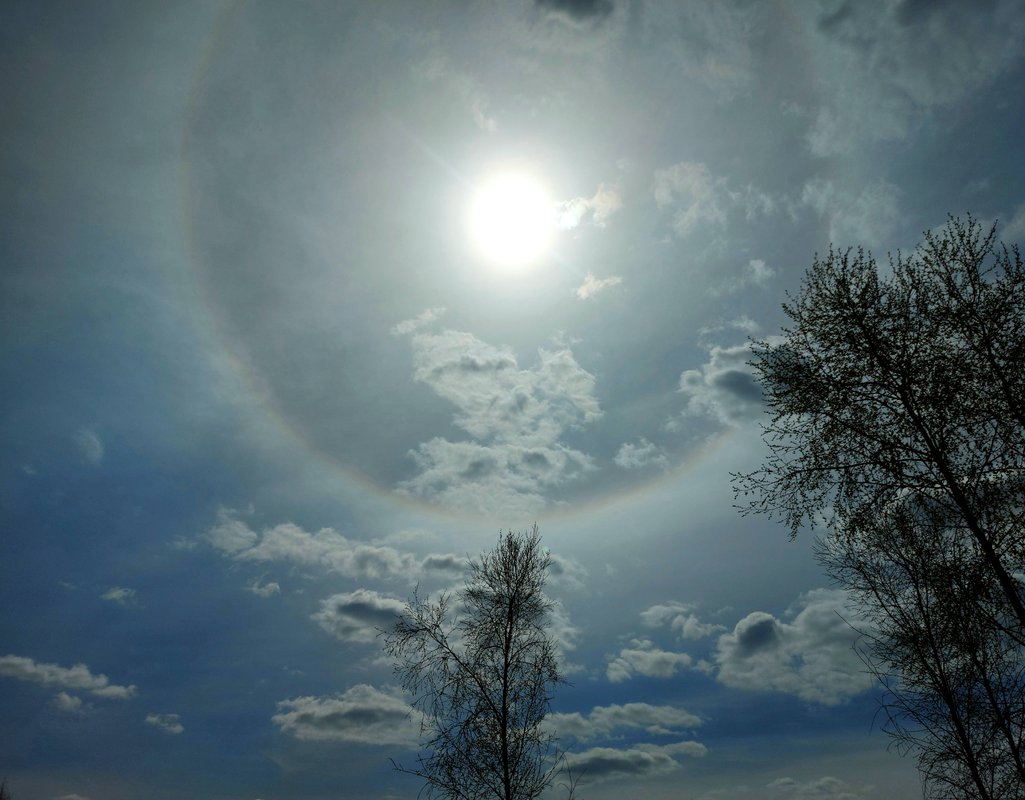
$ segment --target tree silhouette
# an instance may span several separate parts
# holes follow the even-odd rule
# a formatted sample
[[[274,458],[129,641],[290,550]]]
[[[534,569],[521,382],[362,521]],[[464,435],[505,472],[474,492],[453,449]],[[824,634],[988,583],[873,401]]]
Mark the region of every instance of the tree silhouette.
[[[425,796],[466,800],[528,800],[539,797],[560,770],[561,756],[554,734],[542,728],[555,685],[561,682],[554,641],[546,631],[552,605],[543,592],[551,558],[541,547],[537,525],[528,532],[501,534],[496,549],[473,561],[454,608],[450,594],[443,593],[435,603],[415,592],[402,617],[385,636],[385,650],[397,660],[394,667],[420,715],[424,749],[415,767],[395,767],[425,780]]]
[[[972,217],[952,219],[907,256],[898,253],[885,271],[864,250],[833,251],[815,260],[798,293],[783,306],[792,323],[777,341],[754,343],[754,360],[772,416],[762,432],[770,453],[759,471],[733,477],[743,513],[765,513],[783,520],[794,537],[805,524],[825,523],[830,533],[818,541],[818,556],[830,575],[848,590],[874,625],[863,640],[865,659],[887,687],[888,730],[902,747],[916,751],[928,793],[936,797],[1025,798],[1022,751],[1025,732],[1025,600],[1021,578],[1025,569],[1025,277],[1019,251],[996,243],[994,227],[985,233]]]

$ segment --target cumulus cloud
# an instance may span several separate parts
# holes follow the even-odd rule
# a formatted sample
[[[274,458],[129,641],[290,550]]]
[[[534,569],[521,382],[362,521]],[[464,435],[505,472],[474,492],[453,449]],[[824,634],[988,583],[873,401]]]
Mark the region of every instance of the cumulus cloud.
[[[612,683],[621,682],[638,675],[663,678],[672,677],[680,668],[690,666],[694,660],[686,653],[668,651],[658,648],[651,640],[635,639],[610,660],[606,670],[607,677]]]
[[[662,469],[668,469],[669,463],[667,455],[656,445],[642,437],[635,443],[623,443],[614,458],[614,463],[619,467],[630,470],[640,469],[650,466],[656,466]]]
[[[587,220],[597,227],[605,227],[608,218],[623,206],[622,200],[616,189],[603,183],[592,197],[577,197],[557,204],[558,224],[560,228],[567,229],[576,228]]]
[[[180,718],[178,714],[170,714],[150,713],[145,718],[146,723],[159,729],[169,734],[176,735],[180,734],[184,732],[184,726],[180,723]]]
[[[77,431],[73,437],[74,442],[83,458],[91,464],[98,466],[102,463],[104,457],[105,451],[103,443],[99,436],[93,430],[86,428],[82,428]]]
[[[37,662],[30,658],[12,655],[0,656],[0,677],[7,677],[37,683],[44,686],[81,691],[87,691],[98,697],[110,699],[125,699],[135,694],[137,688],[133,685],[123,686],[110,683],[108,677],[102,674],[93,674],[86,665],[80,663],[68,668],[51,663]]]
[[[669,209],[672,214],[672,227],[678,236],[687,236],[696,229],[719,229],[726,225],[731,214],[742,212],[747,220],[774,212],[777,205],[775,199],[750,184],[741,189],[734,188],[725,177],[715,176],[704,163],[687,161],[654,172],[654,198],[659,209]]]
[[[707,752],[705,746],[697,742],[686,741],[665,745],[641,744],[625,750],[606,747],[595,747],[580,753],[569,753],[566,757],[567,764],[582,785],[590,784],[617,778],[641,779],[673,771],[680,768],[675,756],[703,757]]]
[[[528,513],[545,505],[547,492],[595,468],[591,457],[562,442],[565,432],[595,421],[603,415],[594,392],[595,378],[578,364],[568,346],[557,342],[553,349],[539,349],[537,365],[522,370],[509,348],[492,346],[465,332],[447,330],[440,332],[421,332],[413,335],[414,377],[457,408],[453,422],[471,436],[469,440],[451,441],[437,436],[410,452],[418,474],[399,484],[399,490],[453,507],[483,513]]]
[[[678,735],[684,731],[700,726],[703,720],[681,708],[666,705],[656,706],[645,703],[628,703],[623,705],[596,706],[587,715],[578,713],[551,713],[545,722],[562,736],[571,736],[579,741],[610,737],[614,731],[627,730],[643,730],[652,735]]]
[[[581,299],[588,299],[607,288],[621,284],[623,279],[619,276],[611,276],[607,278],[599,279],[595,277],[593,273],[588,272],[585,277],[583,282],[575,291],[576,296]]]
[[[680,376],[679,391],[688,399],[684,413],[691,416],[706,415],[714,417],[724,424],[738,426],[759,418],[763,407],[762,391],[751,368],[746,362],[751,358],[750,346],[745,343],[732,346],[722,346],[714,345],[709,348],[709,361],[698,368],[684,371]]]
[[[649,627],[656,627],[667,626],[683,639],[695,640],[704,638],[727,629],[721,625],[703,622],[693,613],[695,606],[674,601],[652,606],[640,614],[641,618],[644,624]]]
[[[802,595],[790,610],[791,621],[787,622],[762,611],[752,612],[738,622],[733,630],[719,637],[715,657],[718,681],[733,688],[776,691],[795,695],[807,701],[831,705],[838,704],[872,687],[874,683],[852,646],[857,635],[850,625],[868,628],[842,590],[815,589]]]
[[[60,691],[54,698],[52,702],[53,706],[62,712],[76,714],[83,712],[83,701],[77,696],[71,695],[64,691]]]
[[[311,616],[324,630],[342,640],[358,642],[371,642],[375,640],[379,629],[387,629],[393,626],[395,619],[403,613],[405,603],[399,600],[367,589],[360,588],[353,592],[336,594],[321,601],[321,610]]]
[[[130,588],[115,586],[110,588],[101,595],[101,599],[107,600],[113,602],[126,606],[132,605],[135,601],[136,597],[136,591]]]
[[[397,690],[389,689],[380,690],[361,683],[340,694],[319,697],[307,696],[282,701],[277,704],[279,712],[271,718],[282,731],[302,740],[330,740],[356,742],[378,745],[396,745],[415,748],[418,742],[419,716],[405,701]]]
[[[893,184],[883,179],[879,179],[855,192],[840,188],[832,180],[817,178],[806,183],[802,189],[801,204],[810,208],[828,223],[830,241],[841,249],[850,246],[876,247],[885,245],[889,242],[899,220],[898,191]]]
[[[221,508],[218,512],[218,522],[207,531],[206,538],[211,545],[233,560],[264,563],[275,562],[289,562],[306,567],[318,567],[350,577],[360,579],[399,575],[411,577],[434,571],[450,572],[462,557],[434,553],[422,559],[392,547],[351,541],[330,527],[311,533],[292,523],[282,523],[257,532],[251,529],[235,509]],[[250,590],[265,597],[279,590],[271,587],[278,584],[265,584],[257,589],[251,586]]]

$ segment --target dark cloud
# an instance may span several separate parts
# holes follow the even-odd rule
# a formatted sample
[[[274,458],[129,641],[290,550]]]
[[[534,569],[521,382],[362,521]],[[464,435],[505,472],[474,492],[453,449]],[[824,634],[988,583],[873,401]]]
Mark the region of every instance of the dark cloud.
[[[537,6],[543,9],[560,12],[577,21],[596,20],[604,19],[613,11],[614,7],[612,0],[536,0]]]
[[[334,595],[322,601],[321,610],[311,617],[324,629],[341,640],[370,642],[376,640],[377,630],[390,628],[404,609],[404,604],[396,598],[381,595],[374,591],[365,589],[358,589],[353,592]]]

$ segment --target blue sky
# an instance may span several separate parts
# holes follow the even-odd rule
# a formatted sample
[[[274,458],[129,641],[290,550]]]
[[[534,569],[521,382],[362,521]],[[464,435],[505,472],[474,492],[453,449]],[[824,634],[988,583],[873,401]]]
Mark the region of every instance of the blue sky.
[[[910,248],[951,214],[973,213],[1008,242],[1025,242],[1023,10],[1018,2],[697,2],[527,0],[507,3],[8,3],[2,11],[0,257],[0,564],[0,772],[17,800],[414,798],[418,785],[387,762],[413,758],[417,731],[374,633],[419,584],[430,593],[459,585],[465,559],[493,546],[500,529],[525,530],[536,520],[553,555],[553,628],[571,684],[557,692],[553,717],[589,800],[628,796],[667,800],[895,800],[917,793],[917,775],[873,724],[878,697],[851,647],[857,616],[813,561],[811,539],[735,513],[729,475],[760,463],[761,398],[746,366],[748,337],[772,336],[785,321],[780,306],[818,252],[860,244],[878,254]],[[550,198],[551,238],[532,262],[512,268],[475,243],[467,209],[497,172],[529,178]]]

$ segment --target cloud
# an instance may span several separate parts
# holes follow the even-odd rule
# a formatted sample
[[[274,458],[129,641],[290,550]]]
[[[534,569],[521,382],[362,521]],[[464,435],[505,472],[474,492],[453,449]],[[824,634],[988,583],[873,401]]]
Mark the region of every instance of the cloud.
[[[813,154],[824,157],[847,152],[859,145],[902,138],[943,110],[982,89],[1021,60],[1020,42],[1025,33],[1025,15],[1016,0],[997,0],[982,7],[953,0],[925,3],[914,2],[870,4],[846,1],[822,10],[816,26],[809,26],[809,42],[817,79],[829,88],[826,101],[810,114],[811,121],[806,140]]]
[[[575,291],[576,296],[581,299],[588,299],[607,288],[621,284],[623,279],[619,276],[612,276],[608,278],[600,279],[596,278],[591,272],[587,272],[583,282]]]
[[[868,674],[852,646],[857,636],[850,624],[865,629],[867,625],[852,606],[845,592],[838,590],[816,589],[802,595],[790,610],[791,622],[783,621],[766,612],[756,611],[741,619],[732,631],[719,637],[715,657],[718,668],[717,679],[726,686],[749,690],[776,691],[795,695],[806,701],[830,705],[840,703],[874,686],[874,678]]]
[[[442,307],[427,308],[425,311],[413,318],[402,321],[393,326],[390,331],[392,335],[397,336],[409,335],[424,327],[428,326],[439,319],[444,314],[446,309]]]
[[[175,736],[184,732],[184,726],[180,723],[180,718],[178,714],[166,714],[150,713],[145,718],[146,723]]]
[[[580,22],[585,21],[601,20],[609,16],[614,7],[612,0],[535,0],[536,5],[540,8],[565,15],[569,19]]]
[[[746,343],[727,347],[714,345],[709,348],[709,361],[698,368],[684,371],[680,376],[679,391],[688,399],[684,413],[691,416],[706,415],[714,417],[726,425],[737,426],[760,418],[763,407],[762,391],[751,367],[746,363],[751,357],[750,346]]]
[[[760,788],[754,789],[748,786],[741,786],[728,789],[718,789],[701,795],[697,800],[734,800],[740,798],[752,798],[752,800],[868,800],[876,795],[872,786],[856,786],[834,777],[826,776],[816,779],[800,781],[787,777],[779,778]]]
[[[91,429],[83,428],[75,433],[73,437],[74,442],[83,458],[93,465],[98,466],[102,463],[105,451],[102,441],[98,435]]]
[[[634,639],[613,658],[607,666],[606,673],[609,680],[615,683],[624,681],[637,675],[666,678],[671,677],[681,668],[690,666],[694,660],[688,654],[663,650],[657,647],[650,640]]]
[[[592,197],[577,197],[557,204],[558,226],[564,229],[570,229],[578,227],[589,214],[592,225],[599,227],[605,227],[608,218],[623,206],[622,198],[615,188],[602,183]]]
[[[667,705],[655,706],[645,703],[629,703],[624,705],[595,706],[588,715],[576,713],[553,713],[548,716],[547,723],[562,736],[571,736],[580,742],[599,738],[608,738],[615,730],[643,730],[652,735],[676,735],[703,724],[701,719],[683,709]]]
[[[561,439],[567,430],[580,428],[603,415],[594,392],[595,378],[577,363],[568,347],[557,341],[553,349],[538,349],[538,364],[522,370],[509,348],[492,346],[465,332],[448,330],[438,333],[421,332],[413,335],[414,377],[456,407],[453,422],[472,438],[455,442],[437,436],[410,452],[418,474],[400,483],[399,490],[456,508],[490,514],[528,513],[545,505],[547,492],[595,468],[591,457],[566,445]]]
[[[357,642],[372,642],[376,640],[378,629],[390,629],[404,610],[405,604],[398,599],[382,595],[374,591],[361,588],[349,593],[336,594],[321,601],[321,610],[311,616],[324,630],[342,640]]]
[[[280,593],[280,585],[273,581],[261,584],[259,580],[254,580],[247,588],[247,590],[263,598],[268,598],[275,594]]]
[[[618,778],[630,777],[640,779],[673,771],[680,768],[674,757],[684,755],[701,758],[708,752],[705,746],[697,742],[686,741],[667,745],[642,744],[626,749],[603,747],[592,748],[581,753],[569,753],[566,757],[566,764],[583,785]]]
[[[739,275],[710,291],[715,296],[737,293],[749,286],[766,287],[771,279],[776,275],[776,271],[769,267],[763,259],[751,259]]]
[[[278,702],[279,713],[271,718],[283,731],[301,740],[330,740],[356,742],[378,745],[396,745],[415,748],[418,742],[419,716],[402,698],[396,689],[379,690],[369,685],[359,684],[340,694],[317,697],[301,697]]]
[[[94,675],[85,664],[80,663],[68,668],[51,663],[37,662],[30,658],[10,655],[0,657],[0,677],[7,677],[36,683],[46,686],[54,686],[66,689],[89,692],[96,696],[109,699],[127,699],[136,693],[135,685],[125,686],[111,684],[106,676],[101,674]]]
[[[135,603],[136,595],[136,590],[124,587],[115,586],[110,588],[100,596],[102,599],[117,603],[124,606],[129,606]]]
[[[777,205],[773,197],[749,184],[742,189],[734,189],[726,178],[713,175],[707,166],[700,162],[681,162],[654,172],[654,198],[659,209],[670,209],[673,213],[672,226],[677,235],[686,236],[698,229],[718,229],[725,226],[730,215],[740,210],[748,220],[772,213]]]
[[[662,604],[658,604],[649,608],[640,615],[644,624],[649,627],[658,627],[667,625],[670,629],[678,633],[682,639],[688,639],[695,640],[704,638],[727,629],[721,625],[701,622],[692,612],[696,606],[672,601]]]
[[[614,459],[614,463],[622,468],[630,470],[645,468],[653,465],[665,470],[669,468],[669,460],[665,453],[656,445],[642,437],[636,444],[626,443],[622,444]]]
[[[876,180],[856,194],[840,188],[831,180],[816,178],[806,183],[802,190],[801,203],[812,209],[822,218],[828,221],[830,242],[841,248],[852,246],[876,247],[886,245],[892,236],[899,220],[898,198],[899,192],[896,186],[883,179]]]
[[[68,694],[67,692],[61,691],[54,698],[52,702],[53,706],[62,712],[76,714],[83,713],[83,702],[79,697]]]

